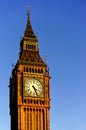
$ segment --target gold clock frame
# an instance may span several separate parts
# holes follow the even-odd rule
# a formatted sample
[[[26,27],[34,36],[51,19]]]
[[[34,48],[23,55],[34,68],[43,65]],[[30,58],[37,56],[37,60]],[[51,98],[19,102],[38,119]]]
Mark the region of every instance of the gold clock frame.
[[[45,79],[41,78],[36,77],[38,78],[34,77],[23,75],[23,97],[26,98],[30,97],[33,98],[31,97],[36,98],[44,98],[45,96],[45,86],[44,88],[45,85],[44,80]],[[32,96],[25,91],[25,83],[27,80],[31,80],[32,79],[38,80],[41,84],[43,88],[43,89],[40,95],[36,96]]]

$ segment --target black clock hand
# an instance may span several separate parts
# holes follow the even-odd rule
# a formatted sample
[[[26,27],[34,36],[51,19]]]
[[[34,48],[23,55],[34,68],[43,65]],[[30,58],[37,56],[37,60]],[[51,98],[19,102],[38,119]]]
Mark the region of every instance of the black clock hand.
[[[36,93],[36,95],[38,95],[37,90],[34,86],[35,85],[32,86]]]

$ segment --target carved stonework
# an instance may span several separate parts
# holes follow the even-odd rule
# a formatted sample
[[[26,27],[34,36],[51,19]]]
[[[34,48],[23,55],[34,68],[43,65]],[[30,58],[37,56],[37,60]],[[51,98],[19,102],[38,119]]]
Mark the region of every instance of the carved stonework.
[[[32,62],[43,63],[43,61],[38,53],[33,53],[35,52],[32,53],[24,51],[21,56],[20,59],[24,61],[28,61]]]

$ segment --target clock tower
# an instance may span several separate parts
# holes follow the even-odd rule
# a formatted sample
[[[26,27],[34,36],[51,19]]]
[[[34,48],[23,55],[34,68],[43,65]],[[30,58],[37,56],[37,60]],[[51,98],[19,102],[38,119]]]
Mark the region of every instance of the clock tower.
[[[34,33],[31,25],[30,18],[30,13],[28,10],[28,15],[26,27],[23,38],[22,39],[20,42],[20,49],[19,56],[18,60],[16,64],[13,68],[12,70],[12,74],[10,78],[9,86],[10,94],[10,110],[11,130],[50,130],[50,84],[49,80],[50,80],[49,70],[46,63],[43,61],[39,53],[38,43],[38,39]]]

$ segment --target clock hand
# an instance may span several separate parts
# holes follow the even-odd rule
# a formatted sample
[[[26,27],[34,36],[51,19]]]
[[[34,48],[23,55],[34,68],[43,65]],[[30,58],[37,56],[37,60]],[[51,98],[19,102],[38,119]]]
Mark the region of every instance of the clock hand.
[[[34,86],[33,84],[32,86],[36,93],[36,95],[38,95],[37,90]]]

